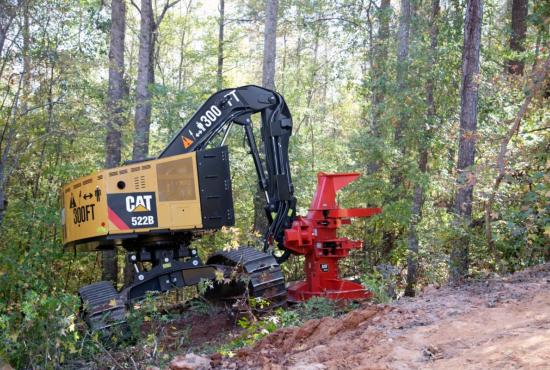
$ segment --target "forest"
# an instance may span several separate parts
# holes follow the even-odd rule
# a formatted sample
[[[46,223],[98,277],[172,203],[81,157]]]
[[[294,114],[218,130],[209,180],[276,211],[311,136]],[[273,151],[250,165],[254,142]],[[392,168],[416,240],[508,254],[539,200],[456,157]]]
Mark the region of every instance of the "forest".
[[[142,325],[137,330],[139,338],[114,346],[105,345],[97,335],[88,332],[79,314],[78,288],[105,279],[121,289],[133,274],[122,249],[85,253],[64,248],[61,217],[62,186],[87,173],[157,156],[213,92],[253,84],[281,93],[294,117],[288,154],[299,214],[306,214],[317,184],[317,173],[358,172],[362,175],[337,195],[342,207],[381,207],[383,213],[353,222],[341,234],[364,243],[362,248],[341,261],[340,274],[361,281],[374,295],[377,303],[390,303],[403,297],[415,297],[427,286],[458,286],[476,279],[501,276],[550,262],[550,2],[537,0],[0,0],[0,368],[85,368],[76,364],[99,362],[105,363],[86,368],[144,368],[168,363],[172,355],[186,353],[182,344],[177,351],[159,350],[161,323],[174,318],[162,314],[158,304],[147,299],[143,309],[130,314]],[[214,251],[245,245],[259,246],[267,224],[253,161],[245,144],[243,130],[232,130],[227,137],[231,167],[235,225],[203,234],[192,242],[203,259]],[[278,322],[257,318],[238,322],[247,335],[239,347],[253,344],[268,332],[293,324],[298,314],[317,319],[318,311],[338,309],[329,302],[317,301],[316,315],[307,316],[314,304],[301,306],[297,311],[277,311]],[[196,301],[197,289],[189,287],[164,298],[165,302],[189,302],[195,310],[211,312],[204,301]],[[293,256],[281,266],[287,283],[304,279],[303,257]],[[123,357],[130,347],[149,353],[146,361],[136,364],[131,356]],[[261,132],[257,120],[252,123],[254,132]],[[225,355],[232,351],[210,348]]]

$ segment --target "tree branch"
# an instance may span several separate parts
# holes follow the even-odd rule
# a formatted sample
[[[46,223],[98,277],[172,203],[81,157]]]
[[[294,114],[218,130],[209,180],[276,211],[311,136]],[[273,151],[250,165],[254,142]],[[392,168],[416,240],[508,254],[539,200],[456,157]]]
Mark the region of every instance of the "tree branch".
[[[135,0],[131,0],[131,3],[135,8],[138,12],[139,13],[141,14],[141,10],[138,5],[133,1]]]
[[[154,25],[154,28],[157,29],[160,25],[168,9],[169,9],[175,5],[180,2],[180,0],[176,0],[171,3],[168,0],[166,3],[160,15],[157,19]]]
[[[522,131],[521,134],[527,134],[540,131],[549,130],[550,130],[550,126],[546,126],[544,127],[543,127],[531,130],[526,131]]]
[[[518,133],[521,121],[526,113],[530,103],[535,95],[542,86],[545,79],[550,69],[550,55],[545,62],[538,70],[534,70],[532,74],[529,91],[524,101],[516,115],[514,120],[500,144],[500,150],[497,159],[498,176],[495,179],[489,199],[485,202],[485,231],[487,243],[496,260],[498,261],[498,255],[493,241],[491,221],[492,221],[492,210],[496,194],[506,173],[506,156],[508,149],[508,145],[514,135]]]

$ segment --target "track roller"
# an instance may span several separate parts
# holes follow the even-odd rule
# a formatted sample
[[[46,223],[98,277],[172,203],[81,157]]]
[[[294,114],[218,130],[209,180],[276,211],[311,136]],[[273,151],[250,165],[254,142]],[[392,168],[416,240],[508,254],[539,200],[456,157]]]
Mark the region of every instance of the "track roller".
[[[206,298],[213,300],[237,300],[246,296],[246,290],[248,287],[248,297],[263,298],[269,302],[268,306],[254,308],[255,311],[260,312],[267,311],[286,304],[287,294],[284,278],[280,267],[273,256],[271,255],[249,247],[241,247],[237,249],[228,251],[221,251],[211,256],[208,260],[207,264],[217,266],[224,271],[225,278],[230,278],[233,280],[229,283],[214,282],[214,288],[209,290],[206,294]]]
[[[103,281],[85,286],[78,290],[82,303],[82,308],[83,318],[86,322],[92,331],[103,330],[116,325],[122,324],[126,322],[125,315],[126,310],[124,302],[110,282]]]

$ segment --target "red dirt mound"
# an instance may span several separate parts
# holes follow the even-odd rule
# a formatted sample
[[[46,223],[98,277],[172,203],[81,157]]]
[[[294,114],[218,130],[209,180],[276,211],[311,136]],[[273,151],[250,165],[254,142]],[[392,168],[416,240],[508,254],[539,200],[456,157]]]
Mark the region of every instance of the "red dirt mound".
[[[325,318],[306,322],[302,327],[281,329],[263,339],[253,347],[240,350],[235,359],[227,359],[220,366],[224,368],[243,369],[469,369],[548,369],[550,362],[550,264],[545,264],[508,276],[470,282],[460,287],[428,287],[419,297],[412,299],[402,299],[390,306],[370,305],[351,312],[339,318]]]

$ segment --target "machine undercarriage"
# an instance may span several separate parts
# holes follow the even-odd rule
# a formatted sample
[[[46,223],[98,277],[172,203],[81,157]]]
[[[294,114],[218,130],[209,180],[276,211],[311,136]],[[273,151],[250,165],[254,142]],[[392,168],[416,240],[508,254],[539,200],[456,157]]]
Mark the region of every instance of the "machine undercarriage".
[[[111,282],[102,281],[82,287],[79,291],[83,306],[82,315],[92,330],[100,330],[125,322],[126,312],[132,305],[145,297],[148,292],[161,293],[188,286],[195,286],[201,282],[212,281],[211,287],[205,292],[205,299],[229,305],[242,298],[262,298],[265,303],[261,310],[267,310],[284,305],[287,299],[287,293],[284,277],[279,265],[273,256],[250,247],[243,247],[227,251],[220,251],[209,257],[206,265],[202,262],[196,250],[185,244],[173,244],[173,239],[178,240],[177,236],[167,236],[163,238],[157,237],[150,241],[154,246],[145,247],[142,241],[140,251],[128,252],[127,256],[135,271],[132,283],[117,292]]]

